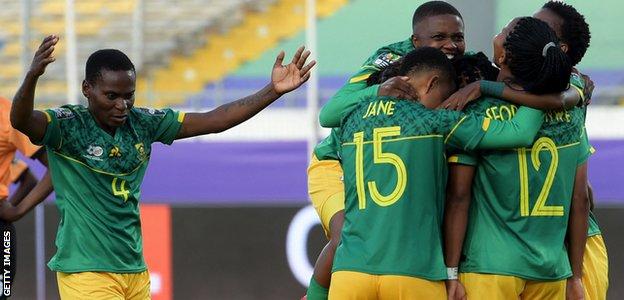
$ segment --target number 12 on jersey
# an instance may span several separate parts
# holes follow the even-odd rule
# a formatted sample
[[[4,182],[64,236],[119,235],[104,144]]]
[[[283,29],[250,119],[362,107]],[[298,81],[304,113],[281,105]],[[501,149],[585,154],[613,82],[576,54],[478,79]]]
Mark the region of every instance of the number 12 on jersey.
[[[388,152],[383,152],[382,148],[383,138],[390,137],[399,136],[401,130],[400,126],[373,128],[373,166],[368,167],[374,167],[374,164],[390,164],[396,169],[397,175],[397,181],[396,185],[391,193],[387,195],[382,195],[379,191],[376,181],[368,181],[367,185],[370,195],[374,202],[380,206],[390,206],[399,200],[405,191],[407,180],[407,173],[405,165],[403,161],[398,155]],[[364,173],[364,132],[358,132],[354,134],[355,153],[356,151],[355,159],[356,187],[358,198],[359,209],[366,209],[366,195]]]
[[[520,214],[522,217],[537,216],[564,216],[564,206],[549,206],[545,204],[548,198],[557,170],[559,157],[556,145],[552,139],[546,137],[542,137],[535,142],[531,150],[531,159],[532,165],[535,171],[539,171],[541,164],[539,155],[542,150],[547,150],[551,156],[551,160],[545,180],[533,209],[529,213],[529,193],[527,151],[525,148],[518,149],[518,153],[520,178]]]

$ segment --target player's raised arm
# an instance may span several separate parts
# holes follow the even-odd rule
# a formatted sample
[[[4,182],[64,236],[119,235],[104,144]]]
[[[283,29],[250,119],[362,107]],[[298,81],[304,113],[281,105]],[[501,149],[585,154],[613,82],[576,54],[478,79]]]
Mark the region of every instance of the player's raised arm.
[[[32,63],[20,87],[14,97],[10,117],[12,126],[26,135],[33,141],[41,141],[44,137],[47,125],[47,120],[45,114],[39,111],[33,110],[33,105],[36,85],[39,78],[45,71],[46,66],[55,61],[53,54],[54,48],[59,39],[57,35],[48,35],[42,42],[35,54]]]
[[[291,62],[287,65],[282,64],[285,55],[283,51],[278,55],[272,70],[271,78],[271,82],[261,90],[251,95],[230,103],[222,105],[212,111],[201,113],[189,113],[185,115],[184,120],[178,133],[175,139],[180,139],[205,134],[222,132],[239,124],[249,119],[280,97],[284,94],[289,92],[299,87],[309,79],[311,69],[316,63],[316,61],[312,61],[306,65],[306,61],[310,54],[310,51],[305,51],[304,47],[300,47],[295,54]]]

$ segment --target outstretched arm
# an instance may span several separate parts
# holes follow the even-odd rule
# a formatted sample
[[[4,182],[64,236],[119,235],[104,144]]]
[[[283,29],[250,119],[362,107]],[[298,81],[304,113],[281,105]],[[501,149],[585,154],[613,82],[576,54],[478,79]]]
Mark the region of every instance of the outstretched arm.
[[[11,123],[14,128],[20,131],[29,137],[31,141],[38,142],[42,140],[45,134],[47,126],[47,120],[45,114],[39,111],[33,110],[33,105],[36,85],[39,78],[44,73],[47,65],[55,61],[53,55],[54,47],[59,40],[58,36],[50,35],[44,39],[36,52],[30,67],[20,87],[14,97],[11,112]]]
[[[179,139],[212,133],[216,133],[224,131],[237,125],[249,119],[265,108],[284,94],[296,89],[308,80],[310,76],[310,70],[316,63],[315,61],[305,64],[310,52],[305,50],[304,47],[300,47],[295,54],[290,64],[284,66],[282,63],[285,55],[283,51],[279,54],[273,67],[270,83],[262,89],[254,94],[233,102],[220,106],[212,111],[201,113],[190,113],[186,114],[176,138]]]
[[[574,107],[582,98],[577,88],[571,86],[566,90],[557,94],[549,94],[537,95],[522,91],[515,90],[507,86],[501,82],[495,82],[482,80],[473,82],[460,89],[453,94],[438,107],[443,108],[461,110],[469,103],[479,98],[483,95],[502,99],[515,104],[542,110],[549,110]]]

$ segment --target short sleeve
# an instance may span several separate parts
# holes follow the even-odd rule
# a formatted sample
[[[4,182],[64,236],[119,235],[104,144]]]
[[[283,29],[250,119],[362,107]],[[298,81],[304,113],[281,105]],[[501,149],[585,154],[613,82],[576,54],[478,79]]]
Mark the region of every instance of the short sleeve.
[[[47,146],[53,149],[59,149],[62,144],[62,136],[61,131],[60,122],[64,117],[59,118],[59,114],[63,114],[64,108],[54,109],[56,110],[51,109],[43,111],[46,116],[47,121],[47,125],[45,134],[42,140],[38,144]]]
[[[580,165],[586,162],[591,155],[595,152],[595,150],[591,145],[589,142],[587,132],[585,127],[584,126],[581,132],[580,140],[579,155],[577,165]]]
[[[154,114],[151,118],[158,118],[157,122],[153,122],[153,128],[150,129],[153,133],[152,138],[152,142],[160,142],[168,145],[172,144],[181,127],[182,123],[184,119],[185,113],[177,111],[170,109],[161,110],[162,114]]]
[[[459,151],[459,152],[452,154],[448,157],[447,162],[451,164],[458,164],[474,166],[478,165],[477,156],[473,153],[465,151]]]
[[[466,151],[474,150],[479,144],[490,124],[490,119],[485,117],[474,115],[476,114],[467,114],[460,118],[450,130],[445,139],[445,144],[450,147]]]

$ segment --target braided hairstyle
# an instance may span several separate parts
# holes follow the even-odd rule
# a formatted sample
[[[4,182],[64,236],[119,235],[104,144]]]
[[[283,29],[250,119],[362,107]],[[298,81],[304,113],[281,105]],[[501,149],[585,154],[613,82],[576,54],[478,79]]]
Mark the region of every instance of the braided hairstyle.
[[[460,88],[472,82],[480,80],[496,81],[499,71],[499,69],[492,65],[492,63],[482,51],[475,54],[466,54],[454,57],[451,61],[456,72],[457,76],[457,83]]]
[[[513,81],[522,86],[525,91],[536,94],[557,93],[563,91],[568,87],[569,79],[572,70],[572,66],[566,54],[560,49],[555,32],[545,22],[531,17],[521,17],[507,37],[503,45],[506,53],[506,63],[514,77]]]
[[[566,43],[569,47],[567,53],[568,56],[572,65],[575,65],[579,63],[585,54],[590,44],[590,40],[591,36],[589,26],[582,15],[572,6],[563,2],[557,1],[549,1],[543,5],[542,9],[547,9],[557,15],[562,19],[561,32],[561,41]]]

